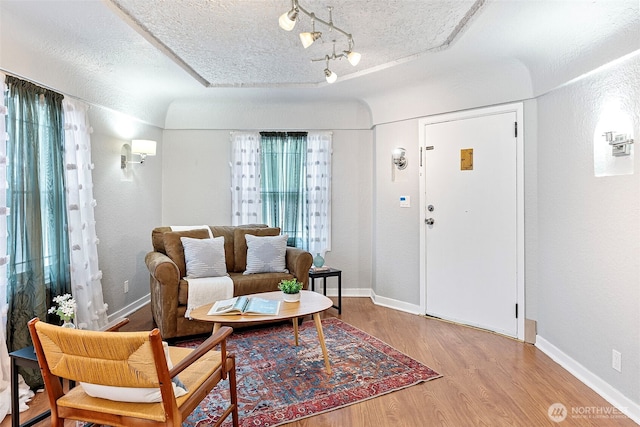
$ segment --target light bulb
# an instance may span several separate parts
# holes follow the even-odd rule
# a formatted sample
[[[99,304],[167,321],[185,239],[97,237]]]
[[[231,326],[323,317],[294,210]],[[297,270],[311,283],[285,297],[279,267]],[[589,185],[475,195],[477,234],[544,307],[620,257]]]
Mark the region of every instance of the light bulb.
[[[347,54],[347,58],[349,62],[350,62],[352,66],[356,66],[359,62],[361,58],[361,54],[356,52],[350,52]]]
[[[290,10],[290,11],[286,12],[279,17],[279,25],[283,30],[290,31],[295,27],[298,12],[294,9]]]
[[[310,45],[314,43],[314,41],[321,37],[321,32],[317,32],[313,31],[315,32],[306,32],[300,33],[300,39],[305,49],[309,47]]]
[[[337,79],[338,76],[332,71],[327,68],[324,72],[325,72],[326,81],[331,84],[332,83],[334,83]]]

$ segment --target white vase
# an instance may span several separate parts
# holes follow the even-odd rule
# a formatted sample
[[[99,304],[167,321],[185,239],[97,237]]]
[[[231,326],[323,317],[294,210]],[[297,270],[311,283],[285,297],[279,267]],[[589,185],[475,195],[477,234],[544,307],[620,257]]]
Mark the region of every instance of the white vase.
[[[64,320],[62,325],[61,326],[61,327],[66,328],[70,328],[75,329],[76,327],[76,325],[70,320]]]
[[[283,292],[283,298],[285,302],[298,302],[300,299],[300,292],[293,294],[288,294]]]

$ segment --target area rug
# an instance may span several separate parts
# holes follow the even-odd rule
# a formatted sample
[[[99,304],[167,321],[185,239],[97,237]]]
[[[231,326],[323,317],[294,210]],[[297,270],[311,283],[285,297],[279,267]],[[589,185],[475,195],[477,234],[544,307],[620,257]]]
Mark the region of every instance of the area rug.
[[[299,328],[299,347],[294,345],[292,324],[284,324],[236,332],[228,339],[228,350],[236,355],[240,426],[276,426],[350,405],[440,377],[435,371],[368,334],[335,318],[321,320],[333,375],[327,374],[314,323],[310,321],[304,322]],[[184,426],[202,427],[209,426],[216,421],[224,406],[225,402],[229,402],[227,381],[219,385],[185,421]],[[196,347],[202,340],[195,340],[175,344],[186,347]],[[228,419],[223,426],[232,425]]]

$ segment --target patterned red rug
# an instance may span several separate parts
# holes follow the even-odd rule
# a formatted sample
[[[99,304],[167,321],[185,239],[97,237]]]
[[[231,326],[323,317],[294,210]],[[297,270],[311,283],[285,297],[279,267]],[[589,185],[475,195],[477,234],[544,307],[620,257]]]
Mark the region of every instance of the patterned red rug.
[[[435,371],[364,332],[335,318],[321,320],[333,373],[330,377],[326,372],[314,323],[310,321],[304,322],[299,329],[299,347],[294,346],[292,325],[287,324],[235,332],[228,341],[228,350],[236,354],[240,426],[275,426],[336,409],[440,377]],[[188,417],[183,426],[210,426],[217,418],[222,409],[218,402],[228,402],[228,385],[224,382],[211,393],[200,406]],[[176,344],[192,348],[202,341],[194,340]]]

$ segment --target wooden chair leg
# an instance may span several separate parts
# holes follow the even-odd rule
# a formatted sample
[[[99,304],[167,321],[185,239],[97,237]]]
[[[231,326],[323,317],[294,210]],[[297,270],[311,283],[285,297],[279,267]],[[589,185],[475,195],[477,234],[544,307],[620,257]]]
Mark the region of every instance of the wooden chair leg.
[[[233,366],[230,370],[229,375],[229,380],[230,394],[231,404],[233,405],[232,414],[232,419],[233,427],[239,427],[238,412],[237,389],[236,379],[236,375],[235,358],[232,356],[231,358],[233,362]]]

